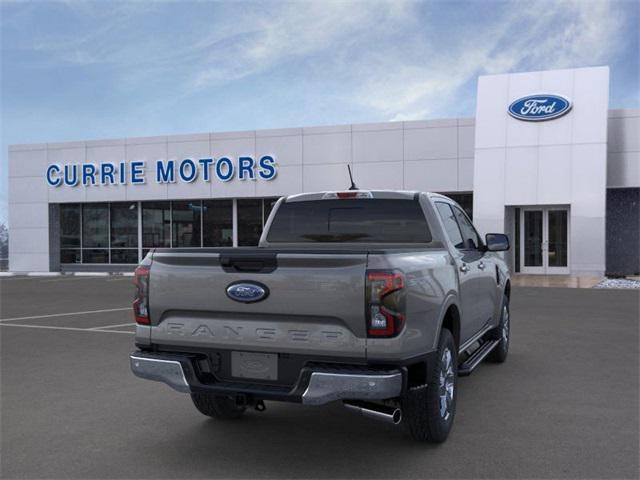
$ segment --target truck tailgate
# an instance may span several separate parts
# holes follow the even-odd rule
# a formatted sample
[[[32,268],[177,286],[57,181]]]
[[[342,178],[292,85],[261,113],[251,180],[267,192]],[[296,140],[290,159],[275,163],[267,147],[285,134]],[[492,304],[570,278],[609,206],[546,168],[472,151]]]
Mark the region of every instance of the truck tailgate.
[[[150,277],[149,304],[151,322],[151,343],[164,344],[265,352],[299,353],[356,358],[365,358],[366,330],[364,313],[365,275],[367,260],[367,252],[345,253],[302,252],[298,253],[253,250],[244,252],[235,249],[228,253],[193,251],[176,251],[162,250],[153,254]],[[245,303],[233,300],[227,294],[228,285],[241,282],[258,282],[268,288],[268,296],[257,303]]]

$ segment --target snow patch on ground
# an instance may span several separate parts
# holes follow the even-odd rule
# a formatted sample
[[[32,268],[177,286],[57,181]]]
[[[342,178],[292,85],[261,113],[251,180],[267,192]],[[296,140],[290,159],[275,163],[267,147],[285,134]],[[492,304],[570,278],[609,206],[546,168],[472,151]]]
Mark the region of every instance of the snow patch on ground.
[[[636,280],[628,279],[605,279],[593,287],[597,289],[640,289],[640,281]]]

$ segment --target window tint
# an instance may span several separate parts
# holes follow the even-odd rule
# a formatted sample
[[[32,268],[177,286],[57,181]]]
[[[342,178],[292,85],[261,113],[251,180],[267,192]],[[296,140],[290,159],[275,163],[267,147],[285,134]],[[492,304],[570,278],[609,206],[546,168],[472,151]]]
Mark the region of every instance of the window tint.
[[[203,203],[203,247],[233,246],[233,204],[232,200],[205,200]]]
[[[138,215],[137,203],[114,203],[110,204],[111,210],[110,218],[111,222],[111,247],[126,248],[132,248],[137,249],[138,243],[137,227]]]
[[[82,249],[82,263],[109,263],[109,249]]]
[[[75,204],[60,205],[60,242],[61,248],[67,248],[80,247],[81,240],[80,229],[81,222],[80,209],[80,205]]]
[[[82,247],[92,247],[109,248],[109,211],[108,204],[84,204],[82,212]],[[102,261],[97,263],[103,263]]]
[[[463,237],[464,247],[462,248],[469,249],[476,249],[480,247],[481,243],[478,235],[475,230],[473,226],[461,209],[455,206],[452,206],[455,215],[459,225]]]
[[[262,232],[262,219],[263,213],[262,199],[237,199],[237,206],[238,228],[238,246],[257,246]]]
[[[441,202],[436,202],[436,207],[441,218],[447,235],[456,248],[460,249],[464,247],[463,240],[453,212],[449,204]]]
[[[172,226],[172,247],[201,247],[201,212],[202,206],[200,201],[174,201],[171,208]]]
[[[414,200],[386,199],[343,199],[339,200],[323,200],[283,203],[276,213],[267,238],[269,242],[286,242],[290,243],[311,242],[355,242],[378,243],[427,243],[431,241],[431,235],[422,210],[418,202]]]
[[[142,204],[142,239],[143,247],[170,247],[170,233],[171,229],[170,220],[170,202],[146,202]]]

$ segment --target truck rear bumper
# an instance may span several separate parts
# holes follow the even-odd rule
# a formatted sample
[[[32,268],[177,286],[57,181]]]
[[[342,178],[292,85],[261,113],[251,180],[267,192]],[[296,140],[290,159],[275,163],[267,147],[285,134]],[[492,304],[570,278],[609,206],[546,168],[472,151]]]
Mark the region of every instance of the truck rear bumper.
[[[304,367],[294,388],[278,387],[269,385],[228,382],[201,383],[195,374],[191,358],[187,355],[135,352],[130,355],[131,370],[137,377],[162,382],[182,393],[202,392],[206,391],[223,395],[249,395],[257,398],[298,402],[311,405],[320,405],[337,400],[383,400],[400,396],[403,390],[405,373],[404,369],[376,370],[357,367],[342,366],[337,368],[323,367]]]
[[[132,354],[130,356],[130,364],[132,372],[137,376],[141,378],[162,382],[168,385],[179,392],[186,393],[190,393],[190,387],[186,379],[184,370],[180,361],[173,359],[160,358],[160,356],[152,357],[148,355],[143,356]]]
[[[320,372],[311,372],[309,383],[302,395],[302,404],[319,405],[336,400],[348,399],[353,400],[379,400],[397,397],[401,394],[403,382],[402,373],[398,371],[385,373],[368,373],[364,374],[352,373]]]

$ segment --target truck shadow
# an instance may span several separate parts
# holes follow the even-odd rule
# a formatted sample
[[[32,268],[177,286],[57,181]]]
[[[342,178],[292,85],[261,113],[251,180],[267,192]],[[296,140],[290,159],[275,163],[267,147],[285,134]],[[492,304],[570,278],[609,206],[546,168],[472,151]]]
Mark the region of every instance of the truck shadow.
[[[203,418],[201,422],[189,422],[189,427],[177,433],[171,444],[171,455],[162,458],[168,468],[175,468],[176,457],[189,459],[189,470],[208,476],[229,476],[229,471],[235,476],[296,478],[309,477],[393,477],[399,475],[398,467],[406,461],[410,465],[417,455],[423,456],[447,446],[417,443],[399,426],[390,425],[363,417],[348,411],[338,403],[318,408],[269,402],[265,413],[250,411],[240,420],[220,421]]]

